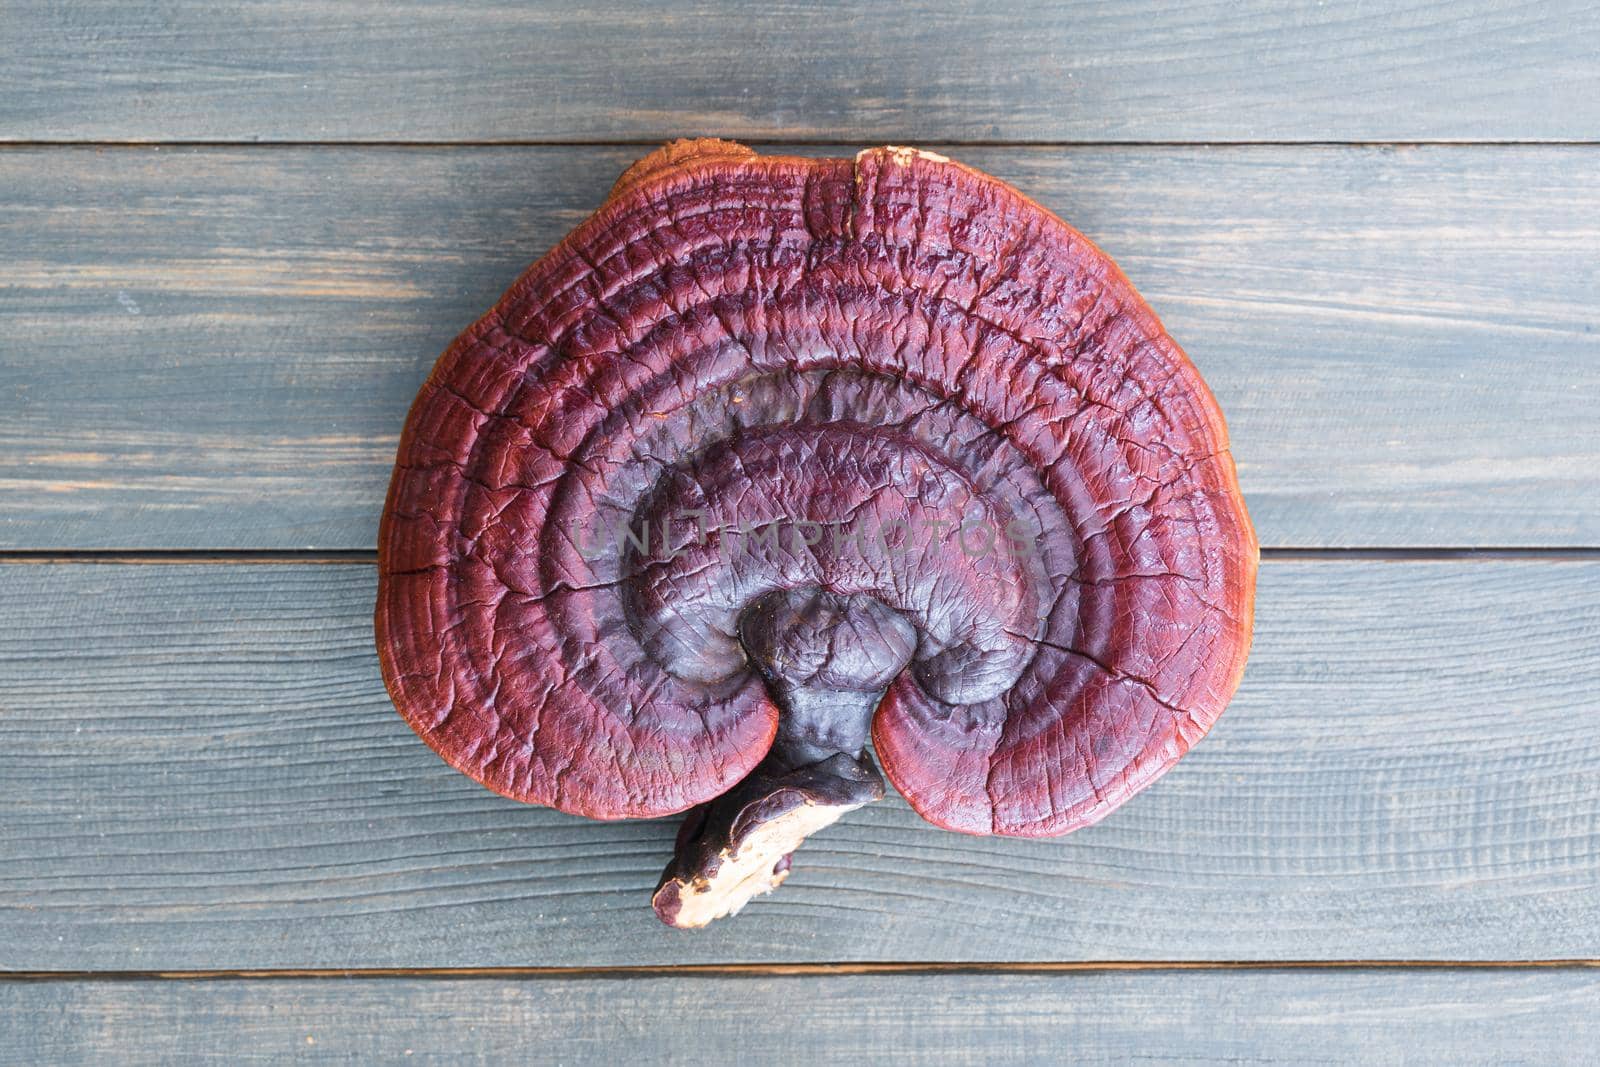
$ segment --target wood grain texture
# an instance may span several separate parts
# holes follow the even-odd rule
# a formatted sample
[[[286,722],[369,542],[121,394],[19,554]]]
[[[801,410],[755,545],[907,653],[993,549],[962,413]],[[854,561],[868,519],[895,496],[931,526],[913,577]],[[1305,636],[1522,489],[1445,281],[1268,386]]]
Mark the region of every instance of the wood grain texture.
[[[9,407],[0,424],[0,548],[370,548],[403,415],[436,354],[532,260],[585,215],[637,149],[60,149],[0,151],[0,379]],[[1123,265],[1212,383],[1230,423],[1247,498],[1266,546],[1600,545],[1600,255],[1600,154],[1584,146],[1410,149],[1220,148],[966,149],[959,156],[1012,181],[1086,231]]]
[[[1600,12],[1582,1],[1457,0],[1361,6],[1264,0],[1050,3],[1045,0],[743,3],[727,0],[680,3],[442,2],[324,4],[293,0],[95,4],[77,0],[8,0],[0,10],[0,136],[36,140],[652,140],[685,134],[802,139],[1048,141],[1592,139],[1600,116],[1600,75],[1592,53]]]
[[[1099,826],[1056,840],[979,839],[935,830],[896,797],[851,814],[800,850],[790,883],[734,920],[697,933],[662,928],[646,903],[674,835],[673,820],[599,824],[498,798],[447,768],[401,722],[382,692],[369,629],[375,576],[364,566],[16,565],[0,568],[0,884],[0,970],[609,965],[792,961],[1547,959],[1600,957],[1600,743],[1594,695],[1600,688],[1600,563],[1270,563],[1262,569],[1256,650],[1241,693],[1213,733],[1171,773]]]
[[[130,1065],[282,1059],[313,1062],[500,1063],[528,1058],[547,1063],[746,1065],[893,1061],[958,1065],[1162,1062],[1589,1064],[1600,1037],[1600,972],[1576,969],[1527,971],[1178,971],[984,975],[952,974],[827,977],[668,977],[630,980],[564,979],[243,980],[0,984],[0,1011],[9,1021],[8,1051],[25,1063],[112,1062]]]

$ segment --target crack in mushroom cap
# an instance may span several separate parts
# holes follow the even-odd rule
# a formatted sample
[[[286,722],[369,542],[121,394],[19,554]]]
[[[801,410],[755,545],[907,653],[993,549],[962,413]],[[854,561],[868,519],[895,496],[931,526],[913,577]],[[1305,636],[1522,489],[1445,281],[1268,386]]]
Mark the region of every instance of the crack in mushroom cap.
[[[872,737],[887,776],[926,820],[964,832],[1046,836],[1093,823],[1163,772],[1210,728],[1240,681],[1251,633],[1257,546],[1239,491],[1222,417],[1199,375],[1113,263],[1081,234],[1004,183],[934,155],[886,147],[848,159],[767,158],[726,142],[679,142],[629,168],[605,205],[534,266],[441,357],[408,417],[380,534],[379,647],[386,683],[406,721],[452,765],[505,795],[600,819],[673,814],[720,795],[748,774],[772,746],[779,712],[739,642],[740,614],[773,591],[803,589],[880,601],[916,630],[916,649],[881,701]],[[823,540],[719,553],[718,538],[750,526],[800,522],[826,530]],[[989,529],[993,551],[976,555],[950,525]],[[874,543],[884,527],[926,532],[941,521],[944,537]],[[834,544],[831,534],[852,521],[864,537]]]

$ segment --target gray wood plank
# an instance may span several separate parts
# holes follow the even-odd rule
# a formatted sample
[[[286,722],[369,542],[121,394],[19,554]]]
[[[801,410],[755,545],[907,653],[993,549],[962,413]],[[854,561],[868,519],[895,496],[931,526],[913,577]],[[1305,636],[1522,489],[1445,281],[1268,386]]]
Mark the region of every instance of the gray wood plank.
[[[0,423],[0,548],[370,548],[396,439],[411,397],[439,351],[533,259],[589,211],[637,149],[11,150],[0,156],[0,385],[9,408]],[[958,155],[1017,183],[1101,242],[1126,268],[1212,382],[1230,419],[1244,487],[1266,546],[1600,545],[1600,252],[1600,152],[1581,146],[1413,149],[1201,148],[967,149]]]
[[[1169,971],[1034,974],[872,974],[849,976],[683,976],[638,978],[245,980],[0,983],[0,1012],[9,1028],[8,1051],[24,1063],[111,1062],[131,1065],[283,1059],[361,1064],[535,1061],[545,1063],[734,1065],[893,1062],[965,1065],[1071,1063],[1185,1062],[1588,1064],[1600,1039],[1600,973],[1582,969],[1508,971],[1411,970]]]
[[[896,797],[860,810],[804,846],[789,884],[733,920],[691,934],[660,927],[646,903],[675,833],[672,820],[599,824],[498,798],[450,770],[413,736],[387,703],[371,646],[372,569],[364,566],[8,565],[0,575],[0,970],[655,964],[786,961],[1541,959],[1600,957],[1600,742],[1594,694],[1600,690],[1600,563],[1271,563],[1262,570],[1257,645],[1242,692],[1211,736],[1168,776],[1100,825],[1057,840],[978,839],[932,829]]]
[[[39,140],[650,140],[689,133],[792,139],[1047,141],[1589,139],[1600,121],[1600,74],[1593,51],[1600,13],[1583,0],[1408,2],[1363,7],[1269,0],[1052,3],[1045,0],[741,3],[735,0],[585,4],[522,0],[343,4],[178,0],[115,6],[71,0],[8,0],[0,10],[0,137]]]

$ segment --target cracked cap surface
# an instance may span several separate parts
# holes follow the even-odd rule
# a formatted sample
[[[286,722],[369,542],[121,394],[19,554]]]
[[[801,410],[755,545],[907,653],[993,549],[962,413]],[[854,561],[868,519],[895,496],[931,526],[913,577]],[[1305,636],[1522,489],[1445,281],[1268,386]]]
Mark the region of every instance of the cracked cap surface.
[[[1251,633],[1257,552],[1219,410],[1198,373],[1113,263],[1078,232],[1004,183],[928,152],[884,147],[845,160],[766,157],[725,141],[668,145],[630,168],[595,214],[525,273],[440,359],[408,417],[381,527],[377,634],[385,681],[402,716],[448,762],[501,794],[600,819],[668,815],[722,794],[756,766],[773,742],[778,712],[739,642],[742,612],[777,589],[876,599],[916,629],[916,650],[877,708],[872,736],[886,775],[925,819],[962,832],[1044,836],[1091,824],[1158,776],[1212,727],[1241,678]],[[725,551],[740,530],[778,524],[777,547],[758,537]]]

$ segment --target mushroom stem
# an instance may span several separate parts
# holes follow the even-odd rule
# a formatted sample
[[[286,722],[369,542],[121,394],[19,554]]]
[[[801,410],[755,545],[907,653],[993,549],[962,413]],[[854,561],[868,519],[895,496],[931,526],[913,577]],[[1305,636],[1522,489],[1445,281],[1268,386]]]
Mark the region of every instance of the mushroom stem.
[[[665,871],[652,900],[656,913],[667,925],[689,928],[735,913],[754,897],[772,891],[788,877],[792,852],[810,835],[834,823],[846,813],[885,796],[885,783],[866,750],[871,720],[888,682],[904,667],[915,647],[915,631],[897,614],[870,597],[843,597],[815,590],[791,590],[765,596],[747,611],[741,623],[741,637],[749,659],[759,668],[781,713],[772,749],[754,771],[729,792],[691,812],[680,829],[674,858]]]
[[[723,796],[690,812],[679,832],[674,858],[666,869],[651,901],[659,918],[668,925],[683,928],[699,927],[740,910],[752,897],[772,891],[789,876],[792,852],[810,835],[835,822],[846,813],[884,796],[886,786],[870,756],[838,753],[814,763],[788,768],[788,755],[775,750],[744,781]]]

